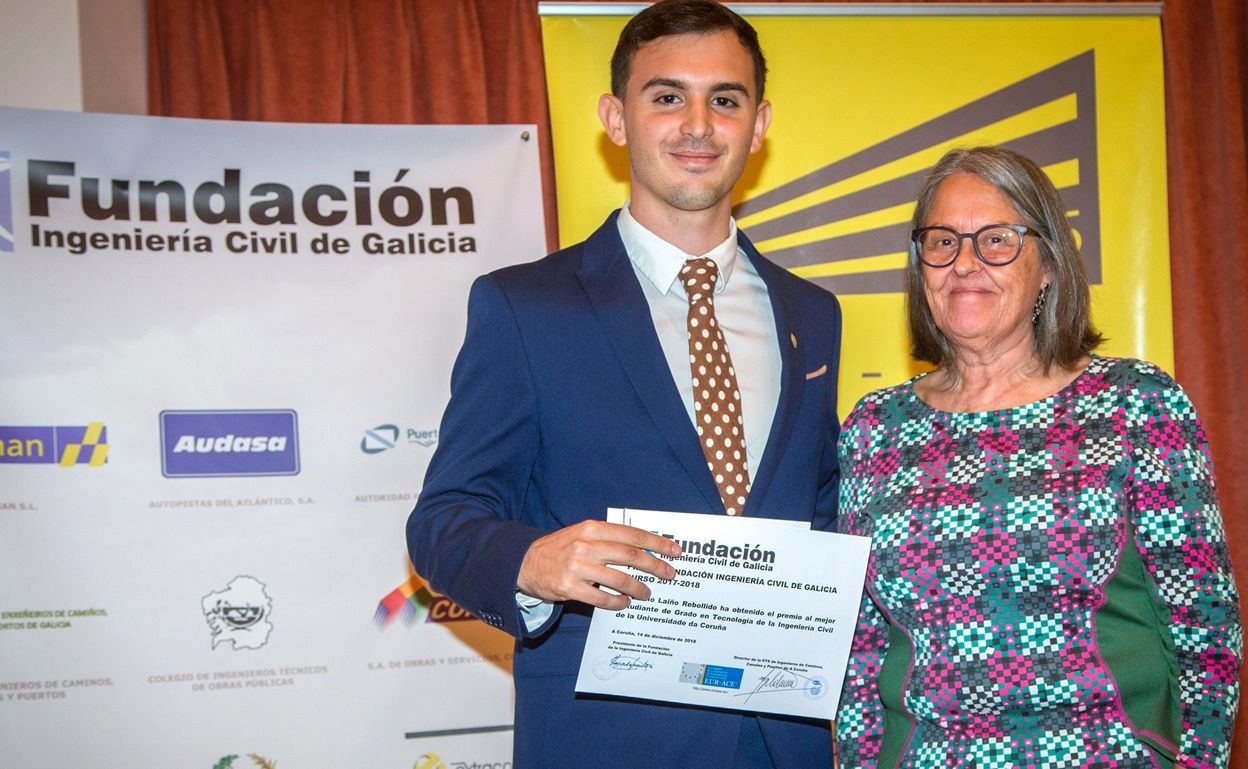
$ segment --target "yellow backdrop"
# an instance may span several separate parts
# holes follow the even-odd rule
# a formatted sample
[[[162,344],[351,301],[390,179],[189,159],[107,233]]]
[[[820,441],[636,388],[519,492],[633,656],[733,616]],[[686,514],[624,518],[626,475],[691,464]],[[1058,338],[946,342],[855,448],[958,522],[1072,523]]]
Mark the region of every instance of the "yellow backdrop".
[[[920,176],[950,147],[1002,142],[1038,160],[1059,186],[1079,235],[1093,285],[1093,318],[1108,339],[1102,353],[1146,358],[1173,370],[1165,167],[1163,83],[1159,19],[1155,16],[921,16],[765,15],[767,6],[754,6],[745,13],[758,30],[770,66],[766,92],[775,116],[764,148],[751,162],[737,191],[737,220],[767,256],[838,293],[845,311],[840,407],[842,416],[867,391],[897,383],[921,370],[909,357],[900,274],[905,263],[906,235]],[[609,57],[626,16],[605,14],[601,5],[576,13],[563,3],[544,7],[542,20],[553,133],[561,244],[584,239],[628,195],[627,157],[607,140],[596,117],[597,98],[609,88]]]

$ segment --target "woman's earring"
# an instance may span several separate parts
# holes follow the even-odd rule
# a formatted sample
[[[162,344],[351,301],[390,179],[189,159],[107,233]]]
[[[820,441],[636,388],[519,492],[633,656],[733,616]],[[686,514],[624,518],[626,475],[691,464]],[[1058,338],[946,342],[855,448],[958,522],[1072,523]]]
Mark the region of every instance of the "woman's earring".
[[[1033,325],[1037,325],[1046,300],[1046,294],[1049,284],[1044,284],[1041,288],[1034,305],[1032,319]]]

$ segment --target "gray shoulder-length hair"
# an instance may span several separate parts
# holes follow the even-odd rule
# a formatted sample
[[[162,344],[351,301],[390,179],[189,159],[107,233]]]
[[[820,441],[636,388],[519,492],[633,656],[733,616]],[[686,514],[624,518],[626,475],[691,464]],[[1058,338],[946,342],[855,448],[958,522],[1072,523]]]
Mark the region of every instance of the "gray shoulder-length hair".
[[[1027,236],[1038,244],[1042,263],[1052,276],[1040,314],[1034,326],[1034,354],[1047,372],[1054,364],[1070,369],[1104,340],[1091,323],[1089,286],[1084,268],[1064,206],[1051,180],[1033,161],[1018,153],[992,145],[967,149],[954,149],[945,154],[923,180],[912,221],[912,229],[923,228],[940,184],[956,173],[971,173],[996,187],[1012,204],[1022,220],[1014,223],[1028,226]],[[905,280],[913,358],[943,366],[953,362],[953,347],[936,325],[925,295],[921,264],[911,242]]]

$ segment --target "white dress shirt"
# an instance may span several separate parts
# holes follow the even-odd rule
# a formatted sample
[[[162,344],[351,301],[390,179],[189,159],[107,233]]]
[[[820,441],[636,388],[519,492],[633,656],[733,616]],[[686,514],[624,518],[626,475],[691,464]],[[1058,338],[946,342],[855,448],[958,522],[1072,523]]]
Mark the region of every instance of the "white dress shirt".
[[[752,263],[738,248],[736,220],[731,220],[727,239],[704,254],[689,255],[646,229],[631,216],[627,203],[616,220],[624,246],[647,300],[658,338],[690,419],[694,423],[694,402],[687,330],[688,299],[678,275],[686,260],[705,256],[715,261],[719,271],[714,299],[715,314],[731,357],[739,388],[749,471],[751,479],[760,463],[778,403],[782,365],[774,316],[766,286]]]
[[[699,257],[710,257],[719,268],[714,300],[715,316],[724,336],[737,377],[748,463],[751,482],[761,461],[779,399],[782,364],[774,316],[766,284],[738,246],[736,221],[730,219],[727,239],[704,254],[690,255],[646,229],[631,216],[627,202],[616,219],[620,236],[647,301],[658,339],[690,420],[694,424],[694,401],[687,332],[688,299],[678,275],[685,261]],[[536,630],[548,619],[553,609],[551,604],[517,591],[516,597],[528,631]]]

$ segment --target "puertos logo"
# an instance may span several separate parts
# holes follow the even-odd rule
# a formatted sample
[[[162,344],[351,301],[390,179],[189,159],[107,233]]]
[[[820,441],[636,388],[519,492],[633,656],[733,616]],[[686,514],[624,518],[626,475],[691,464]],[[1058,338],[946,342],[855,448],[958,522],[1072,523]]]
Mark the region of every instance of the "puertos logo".
[[[101,467],[106,463],[109,450],[107,427],[101,422],[92,422],[84,426],[0,426],[0,464],[57,464],[64,468],[85,465],[91,467]]]
[[[245,649],[259,649],[266,644],[272,629],[270,618],[272,610],[272,601],[267,593],[265,584],[252,576],[240,575],[230,581],[225,589],[207,594],[201,601],[201,608],[211,632],[212,648],[228,642],[234,650]]]
[[[162,451],[162,473],[166,478],[296,475],[300,470],[298,443],[297,415],[294,410],[186,411],[167,410],[160,413],[160,427]]]
[[[361,451],[367,454],[376,454],[386,451],[395,447],[398,441],[399,429],[396,425],[390,424],[376,426],[366,431],[360,443]]]
[[[394,424],[382,424],[366,430],[360,442],[360,450],[366,454],[378,454],[395,448],[401,441],[427,448],[431,447],[437,444],[439,436],[439,429],[401,428]]]
[[[419,621],[434,623],[441,623],[476,620],[469,612],[453,602],[450,598],[433,593],[425,582],[418,576],[413,576],[382,598],[375,611],[374,620],[378,626],[384,628],[397,618],[409,626]]]
[[[9,151],[0,150],[0,252],[12,252],[14,247],[14,241],[12,217],[11,170],[11,155]]]

